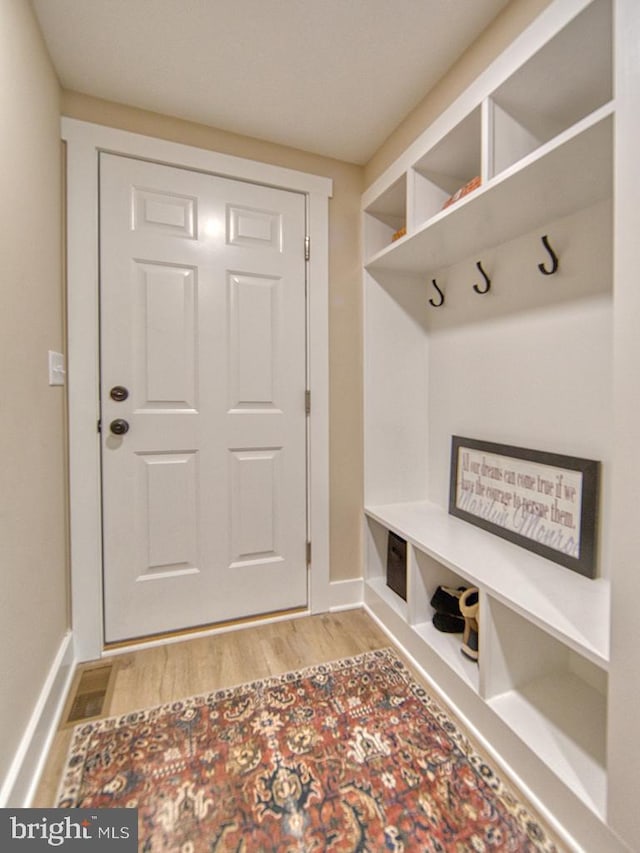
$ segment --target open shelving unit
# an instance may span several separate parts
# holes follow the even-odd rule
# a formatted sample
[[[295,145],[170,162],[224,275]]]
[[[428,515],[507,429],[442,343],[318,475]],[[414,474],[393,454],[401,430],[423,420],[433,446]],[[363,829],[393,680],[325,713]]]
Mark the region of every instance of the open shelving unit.
[[[418,274],[447,267],[483,249],[501,244],[549,221],[572,213],[611,196],[612,188],[611,156],[612,152],[613,105],[609,103],[524,158],[451,206],[440,210],[395,245],[385,245],[365,263],[366,269],[374,275],[381,270]]]
[[[441,691],[469,716],[477,717],[482,736],[498,746],[512,737],[525,750],[506,759],[543,802],[547,787],[567,794],[549,805],[580,833],[585,814],[604,824],[607,816],[607,700],[610,659],[610,544],[606,529],[610,516],[612,439],[613,191],[616,106],[613,89],[613,0],[555,0],[522,35],[364,194],[365,438],[365,603],[430,674]],[[454,434],[602,461],[597,579],[589,579],[448,514],[450,446]],[[477,586],[480,593],[480,659],[476,664],[460,654],[460,636],[437,632],[432,623],[431,597],[439,585]],[[407,601],[400,598],[384,582],[388,531],[407,540]],[[561,262],[556,276],[540,276],[540,237],[548,234]],[[481,296],[471,288],[480,258],[491,276],[491,292]],[[429,302],[431,280],[441,283],[444,303]],[[452,195],[477,177],[481,185],[449,204]],[[391,241],[399,227],[406,227],[406,235]]]
[[[440,267],[454,263],[468,247],[475,223],[491,220],[477,237],[478,248],[498,244],[539,224],[611,195],[613,86],[612,77],[612,23],[611,0],[589,3],[579,13],[468,110],[465,103],[459,116],[453,108],[447,130],[431,140],[429,134],[407,153],[408,163],[390,185],[381,190],[379,181],[365,194],[365,266],[370,270],[388,269],[420,272],[432,261],[429,248],[449,232],[465,234],[457,253],[433,258],[433,264]],[[480,177],[482,189],[445,208],[448,199],[474,177]],[[475,219],[458,221],[461,209],[477,196],[486,196],[480,206],[472,205]],[[517,218],[505,233],[506,216],[493,221],[493,210],[498,215],[507,208]],[[408,235],[396,247],[391,243],[391,235],[405,225]],[[431,227],[451,216],[453,220],[431,235]],[[566,3],[570,16],[577,4]],[[387,229],[376,229],[381,222]]]
[[[385,531],[392,530],[409,541],[418,555],[426,555],[449,570],[450,578],[442,580],[434,575],[413,591],[421,601],[425,592],[432,594],[439,584],[452,585],[454,580],[469,586],[476,586],[599,667],[606,669],[609,657],[608,613],[609,609],[609,585],[607,580],[586,578],[450,515],[438,506],[427,501],[378,507],[365,507],[365,514]]]
[[[565,781],[571,781],[576,794],[600,815],[604,813],[606,784],[605,761],[606,686],[609,651],[608,621],[609,607],[609,583],[603,579],[587,579],[468,524],[427,501],[367,508],[370,576],[366,579],[367,595],[382,601],[406,622],[427,648],[447,664],[452,674],[467,685]],[[460,654],[460,635],[437,632],[432,623],[431,597],[439,585],[478,587],[481,597],[480,661],[477,665]],[[408,539],[408,600],[404,602],[384,582],[384,560],[385,532],[391,530]]]

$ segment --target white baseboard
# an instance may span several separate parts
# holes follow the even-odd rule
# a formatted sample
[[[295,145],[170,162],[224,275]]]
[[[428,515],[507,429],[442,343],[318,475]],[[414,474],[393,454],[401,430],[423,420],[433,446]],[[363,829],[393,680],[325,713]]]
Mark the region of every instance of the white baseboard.
[[[364,582],[362,578],[330,582],[329,601],[329,610],[333,612],[350,609],[362,606],[364,598]]]
[[[57,728],[74,672],[76,663],[74,648],[73,635],[70,630],[63,638],[34,708],[23,736],[19,744],[7,776],[0,790],[0,807],[24,808],[30,805],[40,778],[49,749]]]

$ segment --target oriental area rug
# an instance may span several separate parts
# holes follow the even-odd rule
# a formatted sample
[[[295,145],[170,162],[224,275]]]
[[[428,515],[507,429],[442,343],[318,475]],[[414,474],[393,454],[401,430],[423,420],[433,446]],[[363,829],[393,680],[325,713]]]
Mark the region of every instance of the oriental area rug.
[[[408,669],[389,648],[120,716],[79,725],[75,729],[57,803],[59,807],[103,808],[136,807],[139,811],[139,849],[145,853],[227,853],[326,853],[436,853],[557,852],[556,846],[541,823],[472,746],[458,726],[411,676]]]

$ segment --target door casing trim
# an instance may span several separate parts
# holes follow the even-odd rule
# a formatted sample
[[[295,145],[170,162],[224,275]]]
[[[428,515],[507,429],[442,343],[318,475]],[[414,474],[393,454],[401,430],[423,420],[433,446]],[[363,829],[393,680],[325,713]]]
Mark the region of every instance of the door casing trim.
[[[308,269],[308,380],[313,402],[308,424],[308,470],[309,530],[314,549],[309,586],[309,612],[320,613],[330,608],[329,529],[329,417],[328,324],[328,204],[332,191],[332,180],[323,177],[64,117],[60,125],[67,152],[67,364],[69,420],[69,478],[72,623],[77,661],[101,658],[104,648],[102,581],[102,550],[100,444],[97,425],[100,414],[99,388],[98,221],[98,153],[104,151],[302,193],[306,196],[308,232],[312,249]]]

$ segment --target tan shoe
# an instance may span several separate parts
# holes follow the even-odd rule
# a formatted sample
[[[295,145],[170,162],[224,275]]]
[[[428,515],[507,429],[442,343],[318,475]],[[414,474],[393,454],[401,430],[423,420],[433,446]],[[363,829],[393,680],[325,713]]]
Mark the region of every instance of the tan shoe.
[[[479,593],[478,589],[472,587],[463,592],[460,598],[459,603],[460,611],[465,621],[461,652],[467,657],[473,661],[477,661],[479,656]]]

